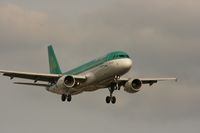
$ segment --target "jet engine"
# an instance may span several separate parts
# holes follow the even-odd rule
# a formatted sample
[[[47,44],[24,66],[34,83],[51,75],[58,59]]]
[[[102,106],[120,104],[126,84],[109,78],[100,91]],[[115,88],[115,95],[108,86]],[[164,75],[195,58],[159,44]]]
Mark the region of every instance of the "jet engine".
[[[129,93],[135,93],[139,91],[140,91],[140,89],[142,86],[142,81],[139,79],[129,79],[131,80],[127,81],[124,87],[124,91],[128,92]]]
[[[76,82],[74,77],[72,76],[63,76],[57,81],[56,85],[60,88],[71,88],[75,86]]]

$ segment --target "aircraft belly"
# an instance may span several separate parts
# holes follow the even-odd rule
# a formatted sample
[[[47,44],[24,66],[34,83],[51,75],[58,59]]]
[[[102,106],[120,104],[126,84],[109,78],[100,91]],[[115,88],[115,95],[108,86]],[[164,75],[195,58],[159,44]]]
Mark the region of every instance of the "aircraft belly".
[[[120,76],[127,72],[123,70],[119,67],[119,62],[117,61],[112,61],[105,63],[97,67],[80,74],[78,75],[86,76],[87,78],[88,79],[84,82],[79,84],[81,85],[74,88],[69,88],[68,90],[65,88],[57,88],[55,84],[55,87],[50,87],[49,91],[59,94],[64,94],[68,93],[72,95],[80,94],[81,93],[85,91],[94,91],[103,88],[107,88],[109,85],[113,80],[114,76],[118,75]]]
[[[87,77],[88,77],[88,81],[82,84],[83,87],[81,88],[79,88],[83,91],[81,92],[86,91],[94,91],[102,88],[106,88],[113,78],[115,71],[113,71],[111,67],[107,64],[103,64],[105,65],[102,65],[97,68],[93,69],[90,71],[86,73]]]
[[[65,93],[63,88],[59,88],[55,85],[52,86],[46,89],[47,91],[58,94],[64,94]]]

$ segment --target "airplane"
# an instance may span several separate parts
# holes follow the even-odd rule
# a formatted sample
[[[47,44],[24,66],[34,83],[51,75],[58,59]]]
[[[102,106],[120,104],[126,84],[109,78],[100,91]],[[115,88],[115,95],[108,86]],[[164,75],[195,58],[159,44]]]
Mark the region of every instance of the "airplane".
[[[72,96],[85,92],[95,91],[101,89],[108,88],[110,95],[106,97],[106,103],[110,103],[115,104],[116,102],[116,97],[112,95],[115,90],[119,90],[122,86],[126,92],[131,93],[136,93],[140,91],[143,84],[147,84],[151,86],[159,81],[177,81],[177,78],[127,78],[121,77],[125,74],[132,68],[133,62],[130,57],[126,52],[120,51],[115,51],[107,54],[99,58],[93,60],[89,62],[64,73],[61,70],[52,45],[48,45],[48,54],[50,73],[38,73],[22,72],[14,71],[0,70],[0,72],[3,76],[7,76],[11,79],[15,78],[19,78],[32,80],[35,82],[14,82],[14,84],[25,85],[30,85],[34,86],[45,87],[47,91],[61,95],[61,99],[63,102],[67,100],[69,103],[72,99]]]

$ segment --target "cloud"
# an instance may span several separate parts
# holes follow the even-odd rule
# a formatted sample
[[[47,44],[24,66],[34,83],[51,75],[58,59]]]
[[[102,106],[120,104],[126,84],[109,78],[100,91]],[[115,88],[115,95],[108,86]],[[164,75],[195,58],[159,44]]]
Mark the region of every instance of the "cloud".
[[[1,30],[2,28],[4,32],[2,33],[9,33],[11,37],[19,36],[31,36],[38,35],[35,33],[39,33],[41,31],[41,27],[46,23],[47,19],[47,15],[40,12],[32,11],[27,9],[27,10],[21,7],[15,5],[9,4],[7,5],[1,5],[0,8],[0,18]],[[23,37],[19,38],[21,39]]]
[[[200,32],[199,28],[200,18],[198,13],[199,9],[199,1],[188,1],[184,2],[176,1],[160,1],[154,0],[150,2],[144,0],[140,1],[136,0],[132,1],[126,0],[124,1],[115,1],[105,6],[89,9],[85,12],[73,17],[78,19],[72,19],[72,15],[68,15],[69,17],[60,19],[50,14],[44,11],[43,12],[11,4],[3,5],[0,6],[0,10],[1,46],[0,52],[11,51],[17,49],[21,51],[29,47],[37,51],[49,43],[55,43],[57,50],[62,51],[60,56],[58,52],[58,57],[62,57],[67,61],[69,55],[73,55],[77,59],[80,58],[80,63],[74,60],[68,65],[68,69],[83,63],[88,60],[92,59],[90,55],[101,55],[114,50],[121,50],[128,51],[131,55],[136,63],[136,67],[137,73],[151,75],[155,72],[155,75],[178,75],[180,78],[189,76],[193,80],[199,75],[192,72],[200,67],[200,63],[196,62],[199,54],[200,45],[198,45]],[[62,66],[66,64],[60,58]],[[66,11],[65,15],[70,13]],[[61,13],[59,17],[63,17]],[[60,48],[62,47],[66,47],[66,49]],[[81,59],[78,55],[82,55]],[[191,77],[191,73],[195,74]],[[74,53],[80,53],[75,55]]]
[[[0,7],[1,23],[2,25],[7,27],[10,26],[14,26],[10,29],[15,28],[20,28],[18,29],[13,29],[13,31],[17,30],[19,31],[30,30],[30,32],[35,31],[33,30],[38,30],[38,28],[46,22],[47,16],[44,14],[40,12],[33,11],[26,9],[23,8],[15,5],[9,4],[5,5],[1,5]]]
[[[38,38],[40,38],[41,34],[43,34],[45,33],[43,28],[45,24],[47,21],[48,16],[46,14],[39,12],[30,10],[20,7],[16,5],[10,4],[6,4],[4,5],[0,5],[0,25],[1,33],[0,31],[1,41],[1,50],[2,52],[6,50],[12,46],[15,49],[19,49],[23,48],[24,45],[29,45],[29,42],[33,42]]]
[[[162,1],[158,2],[157,0],[149,1],[144,0],[140,1],[135,0],[133,1],[129,1],[118,1],[108,7],[101,9],[97,9],[96,12],[91,12],[87,15],[83,17],[84,21],[81,21],[86,28],[93,33],[94,37],[101,39],[102,38],[109,38],[112,40],[120,38],[119,40],[123,39],[123,37],[128,38],[133,37],[135,39],[146,40],[150,41],[144,37],[153,37],[154,40],[156,36],[158,41],[160,41],[159,39],[165,38],[166,40],[172,38],[172,39],[185,40],[192,38],[193,39],[197,39],[199,31],[198,23],[200,22],[200,18],[198,13],[199,9],[197,5],[199,5],[199,1],[184,2],[178,1],[170,2]],[[196,5],[197,6],[191,6]]]
[[[163,82],[151,87],[143,86],[141,92],[133,95],[120,91],[116,91],[114,95],[117,97],[117,104],[113,106],[105,105],[105,98],[108,93],[107,89],[89,93],[85,93],[73,97],[73,101],[69,104],[60,102],[60,96],[49,93],[42,89],[35,89],[34,87],[20,86],[14,86],[4,77],[1,78],[0,101],[2,112],[0,123],[2,131],[26,132],[32,129],[45,132],[63,131],[102,132],[102,129],[111,132],[133,131],[142,132],[188,132],[195,129],[198,131],[199,111],[198,103],[199,99],[199,73],[200,63],[198,62],[200,44],[199,33],[200,16],[199,18],[200,2],[197,0],[183,1],[151,0],[153,1],[141,0],[126,0],[122,1],[118,0],[93,2],[73,2],[69,5],[68,1],[51,2],[47,5],[48,1],[45,0],[41,1],[22,1],[23,5],[17,4],[0,4],[0,38],[1,42],[0,47],[0,68],[15,70],[41,72],[48,72],[48,68],[46,46],[49,42],[54,43],[55,50],[62,67],[66,70],[74,67],[94,58],[114,50],[123,50],[129,52],[134,62],[134,70],[131,70],[130,76],[154,77],[177,76],[179,79],[179,83]]]

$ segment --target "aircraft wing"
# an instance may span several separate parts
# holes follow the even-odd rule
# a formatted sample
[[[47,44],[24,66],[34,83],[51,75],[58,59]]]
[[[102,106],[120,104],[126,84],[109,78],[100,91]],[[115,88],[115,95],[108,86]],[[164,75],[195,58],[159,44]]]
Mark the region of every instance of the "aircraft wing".
[[[177,78],[139,78],[137,79],[141,80],[142,84],[149,84],[150,86],[154,84],[155,83],[159,82],[160,81],[177,81]],[[126,78],[120,78],[118,81],[119,85],[123,85],[124,87],[125,83],[130,79]]]
[[[57,80],[63,76],[62,74],[50,74],[38,73],[22,72],[12,71],[0,70],[0,74],[1,73],[4,75],[2,76],[7,76],[11,78],[11,79],[16,78],[28,79],[33,80],[36,82],[39,81],[41,81],[53,83],[57,81]],[[87,78],[84,76],[72,75],[75,79],[80,80],[84,80]]]
[[[139,80],[141,80],[143,84],[149,84],[150,86],[154,84],[155,83],[159,82],[160,81],[177,81],[177,78],[142,78]]]
[[[50,84],[46,84],[34,83],[20,82],[14,82],[14,84],[23,85],[37,86],[42,87],[50,87],[52,85]]]

